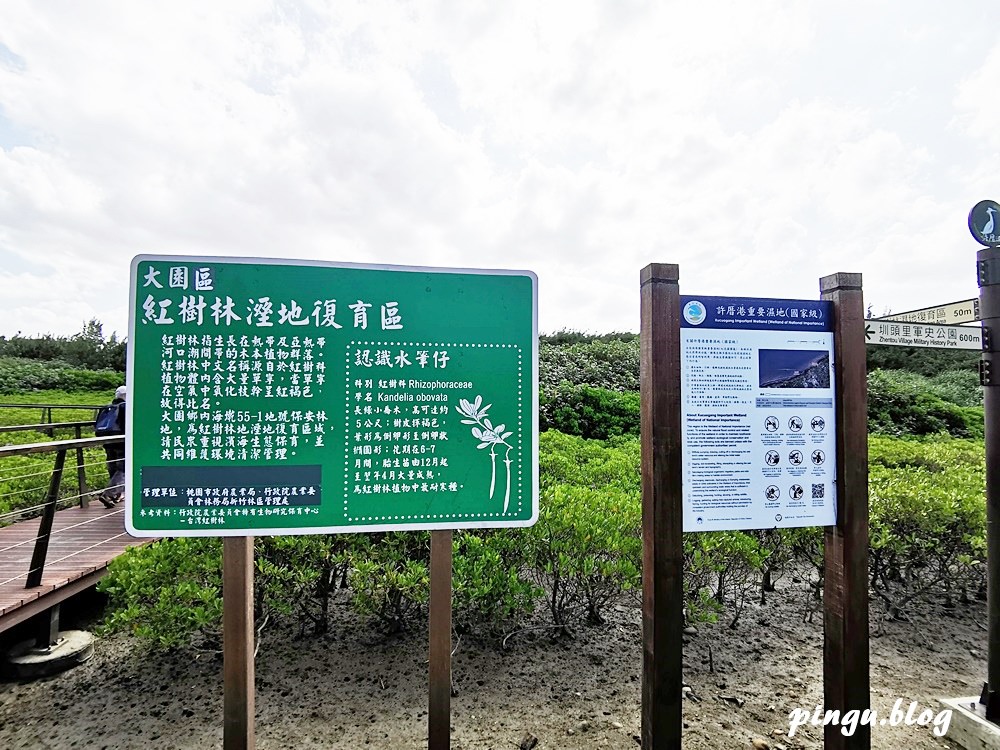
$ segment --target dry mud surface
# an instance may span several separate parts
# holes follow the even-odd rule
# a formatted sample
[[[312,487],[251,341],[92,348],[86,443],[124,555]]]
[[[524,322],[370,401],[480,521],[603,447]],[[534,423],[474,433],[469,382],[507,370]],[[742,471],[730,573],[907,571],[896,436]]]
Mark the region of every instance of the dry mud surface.
[[[497,642],[460,638],[453,659],[452,748],[517,750],[529,735],[537,739],[536,749],[638,748],[641,665],[641,613],[635,605],[615,607],[606,626],[580,628],[573,639],[554,640],[541,628],[513,635],[502,650]],[[94,659],[68,672],[35,682],[0,681],[0,748],[216,748],[222,745],[222,664],[220,656],[191,649],[156,653],[128,635],[98,638]],[[265,632],[256,662],[257,746],[260,750],[330,748],[426,748],[427,698],[426,634],[419,632],[387,638],[344,615],[328,635],[296,640],[293,633]],[[700,625],[685,647],[685,679],[693,690],[684,703],[684,746],[691,749],[750,748],[753,739],[765,739],[771,748],[821,748],[822,728],[806,726],[788,739],[788,713],[796,707],[812,710],[822,699],[822,617],[803,623],[803,591],[792,588],[772,594],[766,607],[751,606],[734,631],[724,623]],[[872,708],[887,714],[898,698],[940,711],[936,698],[978,694],[985,672],[985,606],[977,603],[952,614],[939,609],[886,625],[882,635],[871,640]],[[920,750],[955,746],[934,736],[928,727],[874,726],[872,747]]]

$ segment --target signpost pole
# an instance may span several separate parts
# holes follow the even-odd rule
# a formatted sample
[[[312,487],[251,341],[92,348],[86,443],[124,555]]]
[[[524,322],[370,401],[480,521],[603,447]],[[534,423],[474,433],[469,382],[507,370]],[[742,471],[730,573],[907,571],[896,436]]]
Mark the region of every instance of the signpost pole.
[[[452,608],[452,546],[453,532],[449,530],[431,531],[430,570],[429,638],[429,687],[428,750],[449,750],[450,744],[451,648]]]
[[[682,660],[683,592],[681,373],[679,266],[675,264],[650,264],[640,272],[641,317],[640,358],[643,570],[643,662],[641,728],[641,744],[644,750],[680,750],[682,739]]]
[[[988,638],[987,682],[983,690],[981,701],[985,706],[987,719],[1000,723],[1000,388],[1000,375],[997,374],[993,355],[997,352],[997,337],[1000,333],[1000,248],[991,247],[980,249],[977,254],[977,266],[980,291],[980,308],[983,324],[984,344],[981,363],[981,378],[984,394],[986,472]]]
[[[836,398],[836,449],[837,523],[825,529],[824,591],[824,709],[841,711],[841,715],[850,710],[864,711],[870,707],[868,569],[868,497],[867,396],[864,311],[861,274],[837,273],[820,279],[821,299],[832,301],[834,308],[834,370]],[[826,724],[824,747],[828,750],[866,750],[871,747],[870,727],[865,723],[850,737],[844,737],[838,725]]]
[[[223,593],[224,750],[253,750],[255,746],[254,718],[255,710],[254,679],[254,631],[253,588],[254,540],[253,536],[239,537],[230,536],[223,539]]]

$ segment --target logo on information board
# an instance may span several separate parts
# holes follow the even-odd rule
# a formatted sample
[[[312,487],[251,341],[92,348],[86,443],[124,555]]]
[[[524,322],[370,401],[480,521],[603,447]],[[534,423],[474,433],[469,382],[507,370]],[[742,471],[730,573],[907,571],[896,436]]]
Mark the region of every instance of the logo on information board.
[[[705,306],[700,302],[696,300],[691,300],[683,307],[683,317],[690,325],[699,325],[705,321],[707,314]]]

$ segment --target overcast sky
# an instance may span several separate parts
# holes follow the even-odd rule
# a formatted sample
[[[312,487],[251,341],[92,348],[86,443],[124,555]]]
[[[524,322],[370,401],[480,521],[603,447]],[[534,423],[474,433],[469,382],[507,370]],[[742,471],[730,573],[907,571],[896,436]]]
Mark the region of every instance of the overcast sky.
[[[1000,4],[996,0],[814,3],[791,0],[648,2],[625,0],[415,2],[287,0],[53,1],[5,0],[0,5],[0,334],[72,334],[93,316],[123,336],[127,330],[129,261],[138,253],[293,258],[431,266],[531,269],[539,276],[539,319],[542,332],[639,330],[638,271],[650,262],[679,263],[682,293],[815,299],[819,277],[839,271],[863,273],[866,300],[880,313],[976,297],[975,244],[965,225],[970,207],[983,198],[1000,199]]]

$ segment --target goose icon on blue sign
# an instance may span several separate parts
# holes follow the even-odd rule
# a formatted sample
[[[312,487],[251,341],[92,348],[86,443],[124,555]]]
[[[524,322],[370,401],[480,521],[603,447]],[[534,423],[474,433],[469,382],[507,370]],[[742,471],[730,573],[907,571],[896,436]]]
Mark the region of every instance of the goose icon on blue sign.
[[[685,305],[682,312],[684,318],[690,325],[698,325],[705,321],[707,314],[705,306],[700,301],[692,300]]]
[[[983,200],[976,204],[969,213],[968,226],[972,235],[976,241],[987,247],[1000,247],[1000,204],[991,200]]]

